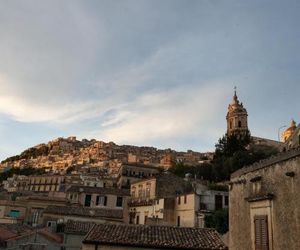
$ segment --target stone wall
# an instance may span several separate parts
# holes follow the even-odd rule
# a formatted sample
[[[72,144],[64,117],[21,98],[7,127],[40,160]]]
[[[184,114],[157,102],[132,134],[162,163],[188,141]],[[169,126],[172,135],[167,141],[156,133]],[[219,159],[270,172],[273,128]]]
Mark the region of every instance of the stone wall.
[[[269,249],[300,249],[300,240],[299,236],[300,228],[300,197],[299,193],[300,187],[300,150],[287,152],[262,162],[240,170],[235,173],[231,176],[230,191],[229,201],[230,205],[229,216],[230,226],[229,249],[234,250],[247,250],[254,249],[254,216],[259,215],[267,215],[268,219]]]

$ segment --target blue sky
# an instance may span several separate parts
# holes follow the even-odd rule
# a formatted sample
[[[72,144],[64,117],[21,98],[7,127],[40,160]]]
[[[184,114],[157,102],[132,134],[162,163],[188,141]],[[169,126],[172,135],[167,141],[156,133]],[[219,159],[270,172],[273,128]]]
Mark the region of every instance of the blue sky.
[[[0,1],[0,159],[16,154],[29,147],[62,136],[75,135],[79,138],[92,138],[124,144],[146,145],[181,150],[191,149],[201,151],[213,150],[215,142],[225,133],[227,105],[231,100],[234,86],[238,86],[238,96],[249,112],[249,127],[253,135],[276,139],[278,128],[289,123],[292,117],[299,123],[300,63],[300,14],[300,1],[255,0],[251,1],[211,0],[163,0],[134,1],[118,0],[87,0],[15,1]]]

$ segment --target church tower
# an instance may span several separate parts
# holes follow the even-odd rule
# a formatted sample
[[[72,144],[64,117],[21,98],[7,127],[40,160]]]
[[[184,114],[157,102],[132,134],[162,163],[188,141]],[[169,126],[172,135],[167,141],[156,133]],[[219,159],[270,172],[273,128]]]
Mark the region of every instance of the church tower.
[[[240,103],[237,96],[236,91],[236,86],[235,89],[233,99],[231,104],[229,104],[228,108],[228,112],[226,117],[227,121],[227,135],[229,136],[234,135],[240,138],[244,137],[245,135],[249,134],[247,118],[248,117],[247,110],[243,107],[243,103]]]

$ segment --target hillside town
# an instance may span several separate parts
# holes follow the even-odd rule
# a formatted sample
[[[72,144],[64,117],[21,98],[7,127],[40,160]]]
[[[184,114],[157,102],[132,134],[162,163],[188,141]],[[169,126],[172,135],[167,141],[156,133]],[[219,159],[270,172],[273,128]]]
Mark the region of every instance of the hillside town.
[[[296,233],[300,231],[299,202],[297,191],[300,187],[299,177],[300,173],[300,126],[293,122],[282,134],[282,141],[277,141],[251,136],[249,132],[247,110],[239,100],[235,92],[226,117],[227,125],[226,137],[243,141],[247,136],[251,137],[246,150],[253,148],[270,147],[278,152],[270,157],[241,168],[231,173],[230,179],[214,183],[187,172],[184,176],[179,176],[171,169],[178,164],[183,167],[196,166],[201,169],[215,161],[218,153],[178,152],[170,149],[162,150],[150,147],[123,146],[94,140],[77,141],[76,137],[62,138],[30,148],[19,155],[8,158],[1,163],[1,176],[12,171],[44,170],[31,174],[12,174],[2,181],[0,193],[0,247],[4,249],[82,249],[186,249],[224,250],[229,249],[239,250],[256,249],[300,249],[300,242]],[[217,220],[215,214],[229,213],[229,219]]]

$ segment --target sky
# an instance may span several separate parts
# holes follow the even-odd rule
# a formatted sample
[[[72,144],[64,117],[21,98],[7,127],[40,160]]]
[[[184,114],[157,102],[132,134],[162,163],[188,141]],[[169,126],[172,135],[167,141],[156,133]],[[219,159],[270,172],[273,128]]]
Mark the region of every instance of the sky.
[[[252,135],[278,140],[278,128],[289,123],[292,118],[300,122],[299,104],[300,82],[299,68],[300,64],[300,1],[254,0],[250,1],[230,0],[85,0],[43,0],[1,0],[0,5],[0,159],[20,153],[27,148],[60,137],[76,136],[80,139],[87,138],[122,144],[143,145],[180,150],[211,151],[218,140],[226,131],[226,115],[228,106],[232,98],[235,85],[239,98],[247,109],[249,126]]]

